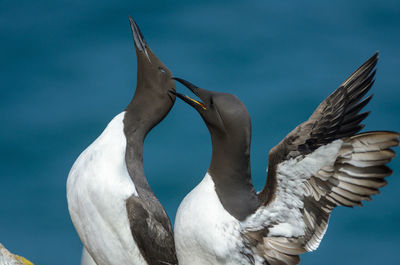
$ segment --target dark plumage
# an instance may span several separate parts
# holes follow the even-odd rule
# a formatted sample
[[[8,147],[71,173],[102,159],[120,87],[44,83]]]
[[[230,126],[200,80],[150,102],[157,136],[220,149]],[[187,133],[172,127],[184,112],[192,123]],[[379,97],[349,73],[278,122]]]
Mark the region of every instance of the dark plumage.
[[[139,28],[132,18],[129,17],[130,22],[136,49],[138,65],[138,79],[135,94],[131,102],[126,109],[124,121],[124,132],[127,142],[125,157],[128,172],[131,178],[134,183],[139,196],[132,195],[126,202],[126,206],[131,230],[133,237],[139,248],[142,255],[149,265],[154,265],[177,264],[172,227],[169,219],[163,207],[154,194],[149,186],[144,172],[143,163],[143,146],[144,140],[148,132],[164,118],[172,107],[175,100],[175,85],[171,72],[152,51],[147,44]]]

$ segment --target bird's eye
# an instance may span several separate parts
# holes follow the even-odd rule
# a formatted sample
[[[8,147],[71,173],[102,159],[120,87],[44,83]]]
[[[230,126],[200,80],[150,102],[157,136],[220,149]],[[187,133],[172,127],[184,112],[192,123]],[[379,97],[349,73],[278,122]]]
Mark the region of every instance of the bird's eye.
[[[165,73],[166,72],[165,69],[164,69],[161,67],[158,68],[160,72]]]
[[[213,103],[213,99],[214,98],[210,97],[210,106],[213,106],[214,102]]]

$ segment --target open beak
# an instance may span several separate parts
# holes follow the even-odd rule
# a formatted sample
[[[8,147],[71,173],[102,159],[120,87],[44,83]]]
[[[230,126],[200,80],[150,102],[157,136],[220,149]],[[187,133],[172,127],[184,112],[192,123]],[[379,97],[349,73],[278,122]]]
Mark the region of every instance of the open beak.
[[[151,63],[150,58],[146,49],[147,45],[141,32],[138,26],[134,20],[130,15],[129,18],[129,19],[132,32],[135,45],[137,51],[144,53],[145,57],[146,56],[150,63]]]
[[[193,99],[186,95],[176,92],[175,92],[177,97],[178,97],[193,107],[197,109],[199,107],[200,107],[204,110],[208,110],[207,109],[204,103],[198,100]],[[183,79],[174,77],[172,78],[185,86],[194,94],[199,98],[201,99],[201,96],[199,92],[200,88],[199,88],[193,84]]]

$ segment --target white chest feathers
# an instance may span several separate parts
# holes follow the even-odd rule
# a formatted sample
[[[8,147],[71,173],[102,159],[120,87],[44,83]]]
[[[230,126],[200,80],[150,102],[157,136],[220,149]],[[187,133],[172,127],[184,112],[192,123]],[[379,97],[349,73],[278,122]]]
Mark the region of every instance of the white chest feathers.
[[[177,255],[180,265],[206,265],[211,264],[215,265],[220,264],[247,264],[243,259],[240,253],[243,247],[240,235],[241,228],[240,222],[227,212],[222,205],[215,191],[215,186],[211,176],[207,173],[202,182],[185,197],[178,209],[175,221],[175,238]]]
[[[67,184],[67,194],[68,206],[72,221],[85,247],[94,259],[98,265],[129,264],[146,264],[132,237],[125,202],[133,194],[137,197],[137,192],[126,168],[125,159],[126,139],[123,132],[123,119],[126,112],[122,112],[113,119],[101,135],[78,157],[69,174]]]

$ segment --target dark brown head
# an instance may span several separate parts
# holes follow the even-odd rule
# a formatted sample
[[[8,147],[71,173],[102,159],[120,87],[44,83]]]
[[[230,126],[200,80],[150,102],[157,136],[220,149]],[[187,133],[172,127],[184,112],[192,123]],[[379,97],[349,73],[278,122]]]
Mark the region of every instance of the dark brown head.
[[[214,181],[217,194],[224,207],[228,212],[239,220],[243,220],[259,206],[259,202],[251,181],[250,158],[251,123],[249,114],[244,104],[235,96],[231,94],[216,92],[200,88],[182,79],[176,78],[174,79],[183,84],[193,92],[200,100],[193,99],[185,95],[178,93],[176,95],[195,109],[201,115],[209,130],[212,141],[212,156],[210,165],[208,172]]]
[[[133,19],[129,17],[131,27],[137,55],[137,85],[134,97],[127,108],[127,112],[134,112],[134,118],[140,118],[140,123],[149,130],[161,121],[168,113],[172,107],[175,101],[175,91],[176,87],[171,72],[156,55],[155,55],[147,44],[138,26]]]
[[[185,80],[178,78],[173,78],[183,84],[201,100],[192,99],[188,96],[178,93],[177,96],[194,108],[201,115],[209,130],[212,138],[223,138],[234,143],[241,143],[250,144],[251,130],[251,123],[249,114],[244,104],[233,94],[217,92],[200,88]]]

